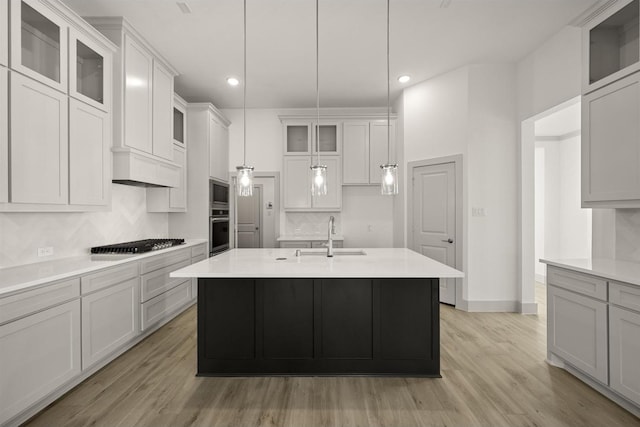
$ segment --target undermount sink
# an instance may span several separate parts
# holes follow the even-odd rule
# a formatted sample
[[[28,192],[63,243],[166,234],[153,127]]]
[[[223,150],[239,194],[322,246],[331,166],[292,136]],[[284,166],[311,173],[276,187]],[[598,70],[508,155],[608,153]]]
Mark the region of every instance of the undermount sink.
[[[365,251],[361,249],[353,249],[349,250],[339,249],[334,249],[333,256],[359,256],[366,255]],[[322,250],[296,250],[296,256],[327,256],[327,250],[326,249]]]

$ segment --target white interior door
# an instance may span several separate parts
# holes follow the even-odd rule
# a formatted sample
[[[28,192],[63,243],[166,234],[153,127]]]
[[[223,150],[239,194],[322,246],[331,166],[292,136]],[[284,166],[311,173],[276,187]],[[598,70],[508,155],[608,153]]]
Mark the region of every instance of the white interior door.
[[[411,249],[435,260],[452,267],[456,267],[455,253],[456,237],[455,233],[456,201],[455,164],[452,162],[441,164],[417,167],[413,169],[413,245]],[[456,294],[455,285],[455,279],[440,279],[440,302],[455,305]]]
[[[261,236],[262,232],[261,228],[262,196],[261,186],[254,186],[252,197],[237,197],[237,248],[261,248]]]

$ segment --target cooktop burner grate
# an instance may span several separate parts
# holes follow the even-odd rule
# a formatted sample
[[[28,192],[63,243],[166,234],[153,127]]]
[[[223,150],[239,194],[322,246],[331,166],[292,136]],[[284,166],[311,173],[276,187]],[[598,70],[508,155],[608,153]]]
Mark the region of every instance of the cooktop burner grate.
[[[147,239],[121,243],[109,245],[94,247],[91,248],[91,254],[114,254],[141,253],[163,249],[174,246],[184,244],[185,240],[183,239]]]

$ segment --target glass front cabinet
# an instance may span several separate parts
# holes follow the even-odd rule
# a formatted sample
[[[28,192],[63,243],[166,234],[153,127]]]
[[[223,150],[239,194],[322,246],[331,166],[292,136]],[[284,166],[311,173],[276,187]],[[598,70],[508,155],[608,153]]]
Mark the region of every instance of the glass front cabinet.
[[[319,140],[320,150],[320,154],[333,155],[337,155],[341,153],[341,127],[340,122],[320,120],[319,131],[315,121],[304,122],[300,121],[285,122],[283,126],[284,128],[284,138],[285,144],[284,151],[285,155],[306,155],[315,154],[317,149],[317,145],[316,141]]]
[[[12,68],[34,79],[63,92],[67,92],[67,60],[68,56],[67,47],[67,40],[68,26],[63,19],[45,4],[35,0],[11,0],[11,62]]]
[[[70,77],[69,86],[69,92],[72,97],[104,111],[108,111],[111,104],[110,96],[112,92],[110,87],[105,87],[106,82],[111,81],[111,76],[107,73],[111,72],[110,55],[102,48],[94,42],[85,38],[77,31],[70,29],[69,34],[69,72]]]

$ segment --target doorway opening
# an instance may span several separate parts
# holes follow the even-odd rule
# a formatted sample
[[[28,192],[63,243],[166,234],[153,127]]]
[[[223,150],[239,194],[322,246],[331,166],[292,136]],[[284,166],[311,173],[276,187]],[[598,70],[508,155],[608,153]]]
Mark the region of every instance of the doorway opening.
[[[520,242],[521,246],[519,263],[520,279],[520,312],[524,314],[538,314],[535,292],[536,282],[546,284],[546,266],[539,259],[580,258],[591,257],[592,233],[591,209],[581,209],[581,98],[578,96],[543,112],[522,122],[520,148]]]
[[[236,173],[232,174],[231,178],[233,194],[231,198],[230,215],[233,221],[233,235],[231,239],[231,247],[238,248],[277,248],[277,238],[280,228],[280,189],[279,172],[254,172],[254,195],[250,197],[238,197],[235,190],[236,182]]]
[[[408,190],[407,209],[408,217],[407,224],[408,248],[454,268],[462,269],[463,240],[462,229],[462,155],[439,158],[412,162],[408,163],[407,174]],[[440,302],[457,306],[462,298],[462,279],[440,279]]]

